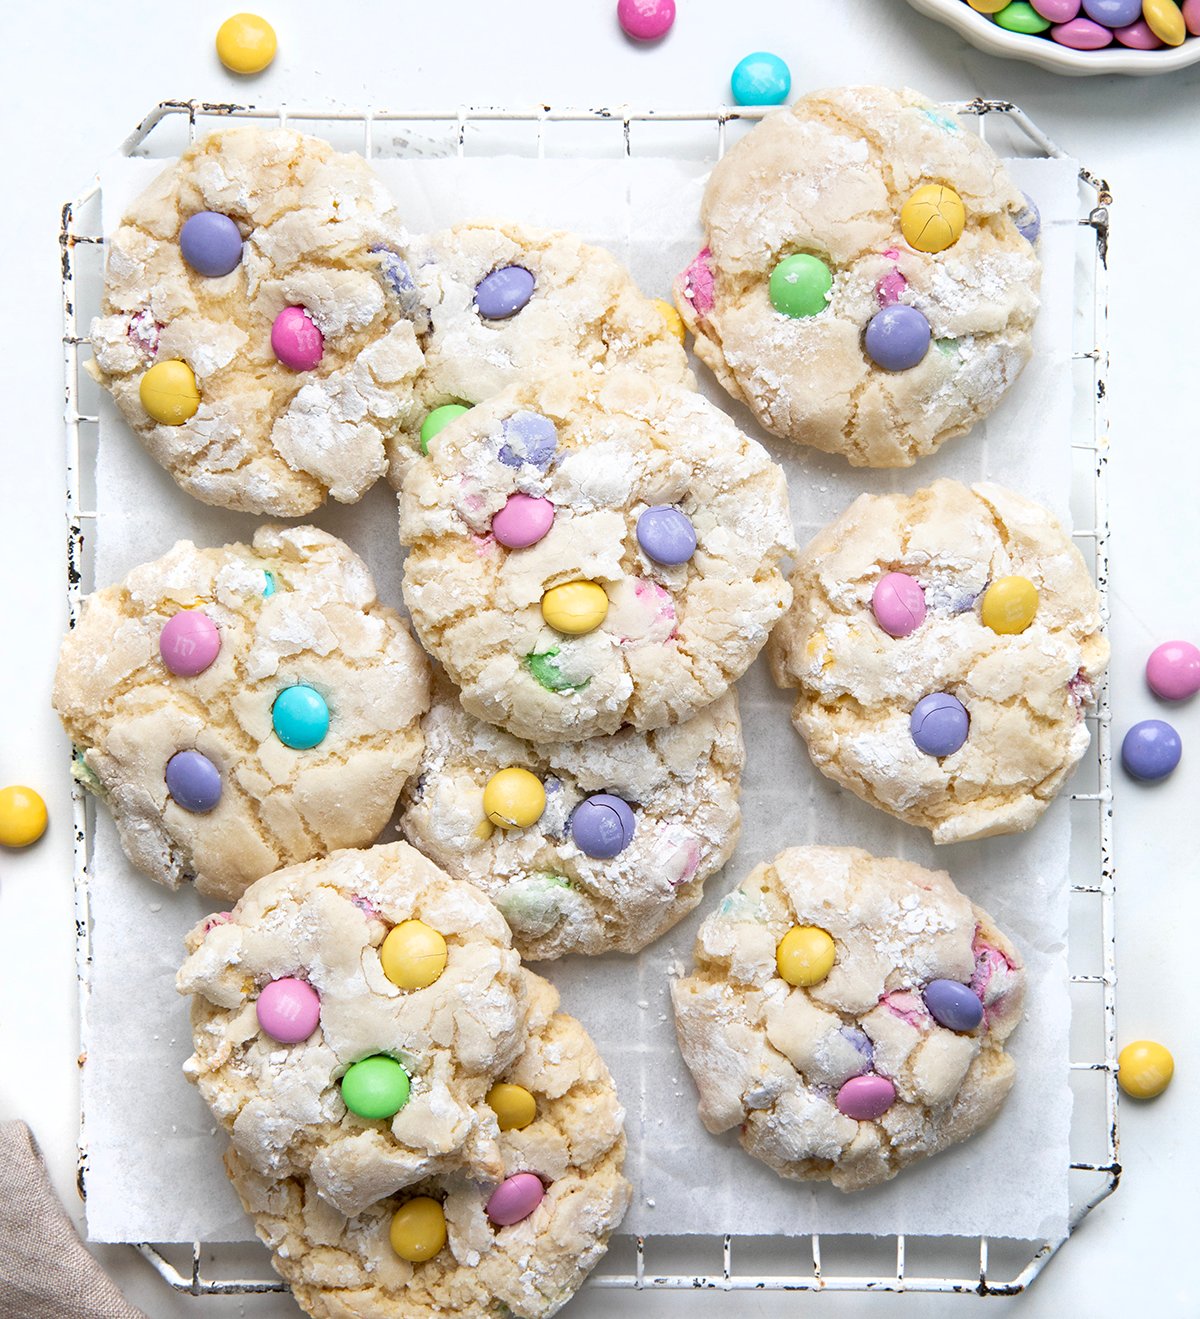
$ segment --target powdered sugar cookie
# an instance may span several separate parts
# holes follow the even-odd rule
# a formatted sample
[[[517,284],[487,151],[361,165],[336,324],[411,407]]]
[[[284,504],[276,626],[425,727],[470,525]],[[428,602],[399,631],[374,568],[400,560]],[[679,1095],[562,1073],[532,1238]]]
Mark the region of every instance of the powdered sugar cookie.
[[[785,479],[765,451],[701,396],[635,369],[598,374],[578,373],[519,383],[459,419],[407,478],[401,497],[401,541],[409,547],[403,590],[418,635],[460,688],[468,712],[532,741],[574,740],[615,731],[624,723],[642,731],[677,722],[719,697],[749,666],[791,598],[778,564],[794,547]]]
[[[322,1200],[313,1181],[298,1177],[275,1180],[258,1175],[233,1148],[225,1161],[234,1186],[300,1307],[316,1319],[341,1319],[345,1316],[512,1315],[516,1319],[547,1319],[565,1305],[604,1252],[627,1207],[632,1190],[622,1174],[624,1155],[623,1116],[607,1069],[578,1021],[556,1011],[558,995],[547,982],[526,972],[529,998],[529,1038],[525,1051],[507,1074],[506,1093],[498,1097],[504,1181],[475,1182],[453,1173],[419,1183],[347,1220]]]
[[[239,127],[214,132],[194,145],[141,195],[109,242],[102,314],[91,328],[95,372],[151,454],[186,491],[208,504],[277,516],[306,515],[329,498],[353,503],[385,472],[385,443],[411,409],[413,384],[421,365],[419,305],[403,253],[407,238],[385,189],[362,157],[335,152],[326,142],[290,131]]]
[[[777,684],[798,689],[792,717],[817,768],[865,800],[910,823],[928,828],[938,844],[1027,829],[1038,819],[1085,753],[1091,739],[1084,714],[1109,659],[1098,594],[1082,557],[1053,515],[1038,505],[994,484],[965,485],[944,480],[911,495],[862,496],[803,550],[792,578],[796,602],[771,639],[770,661]]]
[[[1030,333],[1038,305],[1040,265],[1033,246],[1017,226],[1027,202],[991,149],[953,117],[915,92],[858,86],[814,93],[770,115],[714,167],[703,201],[704,248],[676,282],[676,303],[695,336],[695,351],[731,395],[746,404],[770,432],[847,458],[853,465],[904,467],[968,429],[994,409],[1031,355]]]
[[[418,293],[428,313],[429,331],[424,337],[425,361],[410,422],[389,441],[390,477],[398,489],[408,469],[452,415],[495,395],[524,376],[574,369],[601,369],[631,363],[681,385],[695,385],[681,343],[682,327],[670,306],[643,297],[621,264],[607,251],[581,242],[576,235],[506,223],[472,222],[428,236],[411,247],[411,265]]]
[[[732,690],[685,722],[642,735],[628,728],[613,735],[564,744],[524,742],[465,713],[453,692],[443,686],[423,722],[425,753],[406,793],[402,827],[407,838],[452,875],[475,884],[490,895],[507,919],[522,957],[541,960],[571,953],[634,952],[654,941],[699,902],[705,880],[728,860],[740,832],[739,788],[744,756],[736,696]]]
[[[786,1178],[828,1180],[846,1192],[887,1181],[908,1164],[968,1138],[995,1118],[1013,1082],[1016,1067],[1002,1046],[1020,1020],[1024,983],[1020,956],[987,915],[958,892],[947,874],[851,848],[798,847],[754,869],[700,928],[693,972],[671,985],[679,1043],[700,1094],[700,1118],[714,1135],[737,1126],[742,1147]]]
[[[63,641],[52,700],[76,749],[76,774],[112,811],[126,853],[137,868],[171,888],[191,879],[201,893],[235,899],[255,880],[286,864],[373,841],[388,821],[406,779],[421,757],[420,718],[429,704],[430,666],[397,613],[379,604],[368,567],[339,540],[313,527],[262,527],[251,544],[201,550],[182,540],[168,554],[86,598],[78,625]]]

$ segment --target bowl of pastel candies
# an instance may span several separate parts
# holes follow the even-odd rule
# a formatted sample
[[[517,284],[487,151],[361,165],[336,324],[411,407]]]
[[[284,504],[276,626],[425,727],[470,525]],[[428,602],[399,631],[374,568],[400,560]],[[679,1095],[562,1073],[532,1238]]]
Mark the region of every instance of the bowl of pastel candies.
[[[909,0],[911,7],[956,29],[974,46],[990,53],[1025,60],[1050,70],[1071,75],[1122,73],[1136,75],[1169,72],[1200,60],[1200,0]]]

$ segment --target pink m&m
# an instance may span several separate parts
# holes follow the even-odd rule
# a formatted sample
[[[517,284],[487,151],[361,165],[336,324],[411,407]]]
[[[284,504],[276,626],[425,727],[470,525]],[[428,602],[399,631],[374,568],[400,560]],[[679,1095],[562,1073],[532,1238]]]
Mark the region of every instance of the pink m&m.
[[[305,308],[298,306],[291,306],[283,309],[276,317],[271,330],[271,346],[278,360],[293,371],[306,371],[314,369],[323,358],[323,335]]]
[[[1050,30],[1050,34],[1054,40],[1070,49],[1081,50],[1097,50],[1108,46],[1113,41],[1113,32],[1108,28],[1087,18],[1081,16],[1073,19],[1066,23],[1053,26]]]
[[[258,1022],[264,1033],[281,1043],[298,1043],[307,1039],[317,1027],[320,1015],[320,999],[316,991],[306,982],[292,976],[271,980],[260,992],[256,1006]]]
[[[1030,0],[1033,8],[1036,12],[1053,24],[1062,24],[1070,21],[1078,15],[1081,5],[1081,0]]]
[[[891,636],[897,638],[905,637],[917,629],[926,617],[926,605],[923,590],[916,579],[905,573],[893,572],[885,575],[876,585],[872,598],[872,609],[881,628]]]
[[[1156,648],[1149,657],[1146,668],[1147,682],[1154,694],[1166,700],[1179,701],[1187,699],[1200,691],[1200,649],[1186,641],[1177,640],[1166,642]]]
[[[652,41],[661,37],[672,27],[676,14],[675,0],[619,0],[617,8],[618,21],[627,35],[639,41]]]
[[[1183,0],[1181,11],[1187,30],[1192,36],[1200,35],[1200,0]]]
[[[491,1195],[485,1207],[485,1212],[492,1223],[498,1226],[508,1226],[523,1220],[533,1213],[544,1197],[545,1189],[540,1179],[534,1173],[522,1172],[506,1178]]]
[[[504,507],[493,516],[491,530],[496,541],[505,547],[516,549],[529,547],[541,540],[549,532],[555,516],[555,506],[547,499],[517,492],[509,496]]]
[[[879,1118],[891,1107],[896,1097],[895,1087],[891,1081],[880,1075],[870,1073],[850,1078],[839,1088],[836,1099],[836,1106],[842,1114],[855,1120],[870,1121]]]
[[[1119,43],[1131,49],[1142,50],[1156,50],[1162,47],[1164,43],[1156,36],[1143,18],[1131,24],[1115,30],[1114,35]]]
[[[205,671],[215,660],[221,648],[220,636],[217,627],[206,614],[198,610],[182,610],[171,617],[161,630],[159,643],[160,655],[169,672],[179,676],[194,677]]]

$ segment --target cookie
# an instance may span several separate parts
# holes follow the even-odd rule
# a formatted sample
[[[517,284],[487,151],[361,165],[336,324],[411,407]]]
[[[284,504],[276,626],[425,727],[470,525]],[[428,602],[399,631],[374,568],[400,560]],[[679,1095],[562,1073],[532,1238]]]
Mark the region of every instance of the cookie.
[[[1002,1047],[1021,1017],[1024,978],[1020,956],[987,914],[959,893],[949,876],[902,860],[876,858],[857,848],[797,847],[754,869],[699,929],[693,972],[671,984],[679,1045],[699,1091],[701,1121],[714,1135],[737,1126],[742,1147],[786,1178],[829,1181],[846,1192],[887,1181],[908,1164],[968,1138],[994,1119],[1013,1083],[1016,1065]]]
[[[733,398],[745,403],[768,432],[844,457],[855,466],[903,467],[967,431],[996,407],[1031,355],[1031,330],[1038,307],[1040,264],[1034,247],[1017,226],[1027,203],[990,147],[943,110],[913,91],[860,87],[817,92],[773,113],[728,152],[713,170],[702,204],[703,249],[676,282],[676,304],[695,337],[695,351]]]
[[[572,953],[634,952],[653,942],[699,902],[705,880],[728,861],[740,832],[739,788],[744,755],[736,695],[733,690],[683,723],[641,735],[631,729],[581,742],[537,745],[522,741],[465,713],[453,692],[443,685],[423,722],[426,752],[405,793],[401,825],[407,839],[456,878],[476,884],[494,900],[512,929],[515,944],[525,959],[549,959]],[[605,829],[626,811],[633,826],[628,838],[611,839]]]
[[[445,406],[472,406],[497,394],[526,375],[542,375],[565,369],[600,369],[631,363],[681,385],[695,385],[681,343],[682,328],[670,307],[643,297],[620,262],[605,250],[584,243],[573,234],[504,223],[473,222],[439,232],[415,243],[410,251],[413,278],[430,325],[423,339],[425,361],[410,422],[389,442],[390,478],[398,489],[410,466],[427,450]]]
[[[563,1307],[602,1256],[629,1203],[631,1187],[622,1174],[625,1149],[623,1118],[608,1071],[579,1022],[557,1010],[558,994],[546,981],[527,973],[530,1034],[525,1051],[506,1074],[508,1085],[521,1087],[529,1108],[518,1116],[526,1125],[501,1132],[504,1178],[533,1175],[541,1185],[513,1213],[538,1200],[525,1218],[500,1225],[489,1220],[487,1209],[498,1186],[452,1173],[427,1180],[346,1220],[321,1198],[313,1181],[300,1177],[270,1179],[255,1172],[233,1148],[226,1157],[227,1169],[240,1198],[300,1307],[314,1318],[457,1315],[470,1319],[510,1315],[517,1319],[546,1319]],[[426,1199],[422,1236],[414,1239],[416,1260],[400,1258],[390,1241],[394,1217],[418,1199]]]
[[[192,995],[193,1054],[184,1068],[247,1163],[265,1177],[311,1176],[323,1196],[343,1213],[355,1214],[385,1195],[449,1168],[484,1178],[501,1174],[498,1132],[485,1095],[520,1054],[525,1042],[525,987],[504,921],[481,892],[450,878],[404,842],[362,850],[349,849],[269,875],[252,886],[232,910],[199,923],[187,937],[188,957],[178,973],[178,991]]]
[[[1057,520],[1044,507],[993,484],[962,485],[945,479],[911,495],[862,496],[802,551],[792,578],[795,603],[772,637],[768,655],[777,685],[798,689],[792,718],[819,770],[874,806],[930,831],[936,843],[957,842],[1031,828],[1087,750],[1091,737],[1084,716],[1109,659],[1097,591],[1081,555]]]
[[[290,131],[239,127],[214,132],[191,147],[140,196],[109,241],[102,314],[90,328],[96,374],[153,458],[189,493],[207,504],[288,518],[312,512],[329,498],[353,503],[386,471],[386,442],[412,408],[412,387],[421,365],[419,307],[403,251],[407,238],[388,193],[363,158],[334,151],[325,141]]]
[[[643,731],[681,721],[720,696],[750,665],[791,598],[779,565],[794,544],[784,475],[763,449],[700,395],[636,369],[619,369],[604,374],[572,373],[519,383],[458,419],[407,478],[400,500],[401,542],[409,547],[403,591],[417,634],[460,689],[466,711],[532,742],[575,740],[614,732],[625,723]]]
[[[52,700],[76,749],[75,773],[112,811],[126,854],[138,869],[171,888],[191,880],[203,894],[234,900],[255,880],[287,864],[374,841],[388,820],[423,747],[418,722],[430,703],[430,667],[399,615],[379,603],[367,566],[339,540],[312,527],[262,527],[251,544],[202,550],[183,540],[161,559],[134,569],[122,582],[86,597],[78,624],[63,641]]]

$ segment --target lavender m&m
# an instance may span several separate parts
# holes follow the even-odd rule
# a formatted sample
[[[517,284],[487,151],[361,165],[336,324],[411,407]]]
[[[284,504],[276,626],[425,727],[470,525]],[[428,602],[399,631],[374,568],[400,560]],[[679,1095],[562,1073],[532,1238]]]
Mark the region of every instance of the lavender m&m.
[[[167,669],[176,676],[193,677],[203,672],[215,661],[221,646],[220,635],[214,623],[200,610],[183,610],[172,616],[162,628],[159,641],[160,654]]]
[[[541,414],[529,411],[520,411],[505,419],[502,424],[503,441],[498,452],[499,462],[516,469],[523,464],[531,465],[543,472],[547,470],[555,454],[557,446],[557,431],[552,421]]]
[[[257,1019],[263,1032],[278,1042],[288,1044],[301,1042],[307,1039],[317,1027],[320,1015],[320,1000],[316,991],[305,981],[292,977],[284,977],[271,981],[262,988],[256,1003]]]
[[[1179,733],[1165,721],[1151,719],[1139,722],[1129,729],[1123,741],[1121,753],[1123,767],[1130,775],[1141,780],[1151,782],[1159,781],[1169,776],[1179,764],[1182,753],[1182,743]]]
[[[219,802],[222,794],[222,784],[219,769],[205,756],[196,750],[184,750],[173,755],[168,762],[165,771],[166,786],[171,797],[181,808],[191,813],[204,814],[213,810]]]
[[[864,343],[867,354],[882,369],[894,372],[907,370],[919,364],[927,353],[931,339],[930,325],[925,316],[915,308],[903,303],[894,303],[883,308],[872,317],[866,328]]]
[[[1163,643],[1152,652],[1147,662],[1146,671],[1147,682],[1154,694],[1163,699],[1177,701],[1188,699],[1200,690],[1200,649],[1188,641],[1176,640]]]
[[[1022,193],[1025,204],[1021,211],[1017,212],[1013,218],[1018,230],[1025,239],[1032,244],[1036,242],[1040,234],[1041,224],[1040,210],[1028,193]]]
[[[573,812],[570,823],[572,839],[582,852],[594,859],[609,859],[616,856],[628,846],[634,836],[636,821],[632,810],[624,800],[611,794],[601,793],[586,798]]]
[[[663,37],[673,24],[676,16],[676,0],[618,0],[617,11],[618,20],[624,32],[633,39],[640,41],[652,41]]]
[[[657,563],[668,566],[680,565],[690,560],[697,547],[697,537],[691,520],[678,508],[668,505],[655,505],[644,510],[638,518],[636,534],[639,545],[648,558]]]
[[[552,526],[555,515],[555,506],[547,499],[517,492],[509,496],[504,506],[492,517],[491,532],[496,541],[507,548],[518,549],[534,545],[546,535]]]
[[[511,317],[524,308],[534,294],[535,276],[524,267],[512,265],[499,268],[486,276],[476,286],[474,302],[481,317],[490,320],[503,320]]]
[[[232,272],[242,261],[242,236],[235,222],[228,216],[218,212],[204,211],[192,215],[181,227],[179,241],[181,253],[186,263],[199,274],[212,278],[221,277]]]
[[[1110,29],[1085,17],[1078,17],[1066,23],[1052,26],[1049,35],[1058,43],[1070,49],[1085,51],[1102,49],[1112,43],[1113,34]]]
[[[506,1178],[489,1197],[485,1207],[485,1212],[490,1221],[497,1226],[508,1226],[522,1221],[534,1212],[544,1197],[545,1189],[539,1177],[532,1173],[522,1172]]]
[[[276,317],[271,330],[271,346],[278,360],[292,371],[306,371],[314,369],[323,358],[323,335],[305,308],[298,306],[291,306],[283,309]]]
[[[1110,29],[1127,26],[1135,22],[1142,17],[1142,0],[1082,0],[1082,7],[1087,17],[1096,23]]]
[[[961,748],[967,737],[969,728],[969,716],[961,702],[952,695],[942,692],[929,694],[916,704],[910,717],[910,731],[914,741],[921,751],[939,758],[952,754]]]
[[[982,1003],[970,986],[950,979],[935,979],[927,984],[923,992],[924,1002],[932,1017],[942,1026],[955,1032],[968,1032],[974,1030],[983,1019]]]
[[[901,572],[891,572],[882,577],[876,585],[872,597],[872,610],[881,628],[892,637],[901,638],[909,635],[919,627],[926,617],[926,604],[923,590],[916,578]]]
[[[881,1117],[895,1101],[896,1091],[892,1081],[877,1074],[871,1073],[850,1078],[839,1088],[836,1098],[836,1106],[842,1114],[854,1120],[871,1121]]]

